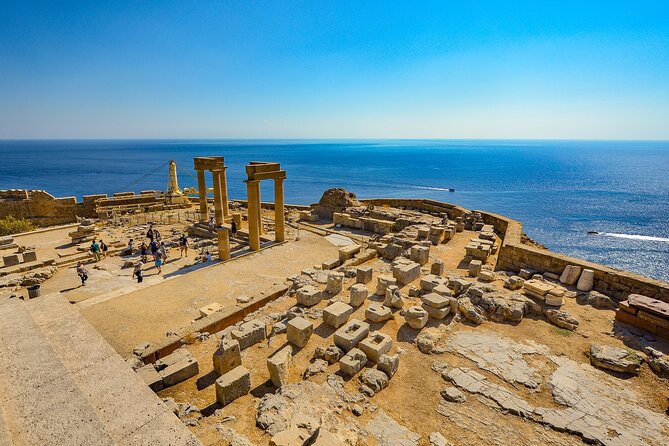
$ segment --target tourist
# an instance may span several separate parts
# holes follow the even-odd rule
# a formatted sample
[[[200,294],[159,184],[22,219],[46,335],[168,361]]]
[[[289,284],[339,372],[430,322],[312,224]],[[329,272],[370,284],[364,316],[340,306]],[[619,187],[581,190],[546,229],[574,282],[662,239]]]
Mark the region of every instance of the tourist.
[[[188,239],[185,233],[184,232],[179,239],[180,253],[180,257],[181,257],[185,254],[186,258],[188,256],[188,252],[189,244]]]
[[[101,253],[103,258],[106,258],[107,256],[108,247],[101,239],[99,243]]]
[[[85,286],[85,283],[88,278],[88,273],[84,266],[83,262],[78,262],[77,267],[77,273],[79,276],[81,280],[81,286]]]
[[[167,263],[167,259],[168,257],[167,253],[166,248],[163,242],[159,242],[159,251],[163,260],[163,263]]]
[[[148,230],[146,236],[150,241],[151,242],[153,242],[154,238],[154,230],[152,225],[151,225]]]
[[[142,242],[142,244],[140,248],[141,261],[145,263],[147,262],[148,251],[149,251],[148,247],[145,242]]]
[[[157,241],[153,240],[152,240],[149,246],[149,249],[155,260],[156,256],[157,251],[158,253],[159,247]]]
[[[133,271],[133,277],[137,277],[137,283],[141,283],[143,281],[142,270],[143,263],[140,259],[135,265]]]
[[[162,269],[161,267],[163,263],[163,259],[162,254],[159,249],[157,250],[154,255],[155,260],[154,264],[158,270],[158,274],[162,274]]]
[[[160,232],[156,229],[154,229],[154,239],[159,242],[163,239],[162,238]]]
[[[231,238],[236,238],[237,228],[237,226],[235,221],[234,218],[231,222]]]
[[[127,250],[126,251],[128,255],[133,255],[134,249],[133,243],[134,245],[133,239],[130,239],[127,246]]]
[[[215,230],[215,222],[214,217],[210,217],[208,225],[210,230],[213,231]]]
[[[203,258],[203,263],[211,262],[212,261],[212,257],[209,251],[206,251],[206,252]]]
[[[90,247],[90,250],[93,254],[94,258],[96,262],[100,261],[100,246],[95,239],[94,239]]]

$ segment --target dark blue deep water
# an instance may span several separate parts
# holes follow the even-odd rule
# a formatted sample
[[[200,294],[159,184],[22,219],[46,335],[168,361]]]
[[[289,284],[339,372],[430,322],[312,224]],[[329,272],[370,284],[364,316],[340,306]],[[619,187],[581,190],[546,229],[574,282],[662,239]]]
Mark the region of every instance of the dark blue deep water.
[[[316,203],[324,189],[337,186],[353,191],[361,198],[384,197],[425,197],[458,204],[468,208],[489,210],[520,220],[529,236],[556,251],[669,281],[669,142],[542,141],[164,141],[0,141],[0,189],[15,188],[44,189],[57,196],[81,196],[86,194],[147,189],[166,189],[167,167],[136,181],[171,158],[180,165],[179,178],[181,187],[196,185],[191,165],[193,156],[224,155],[228,166],[228,185],[231,198],[245,198],[244,165],[251,160],[280,162],[287,172],[286,202],[301,204]],[[615,235],[588,236],[586,231],[600,231]],[[262,196],[269,199],[271,184],[267,184]]]

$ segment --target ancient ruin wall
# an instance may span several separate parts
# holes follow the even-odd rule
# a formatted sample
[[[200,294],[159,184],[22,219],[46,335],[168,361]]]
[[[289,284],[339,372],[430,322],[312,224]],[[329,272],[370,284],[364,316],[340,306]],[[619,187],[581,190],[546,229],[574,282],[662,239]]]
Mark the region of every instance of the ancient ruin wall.
[[[501,270],[518,271],[523,268],[533,269],[542,272],[551,272],[557,274],[561,274],[567,265],[576,265],[593,270],[595,277],[594,289],[598,291],[619,299],[624,299],[630,294],[641,294],[664,301],[669,303],[669,283],[654,279],[630,272],[594,263],[525,244],[521,242],[522,223],[500,215],[483,211],[479,211],[482,215],[485,223],[493,225],[495,231],[503,240],[497,259],[497,269]],[[433,200],[419,199],[403,199],[385,198],[361,200],[361,202],[378,206],[408,207],[429,212],[447,212],[451,219],[470,211],[459,206]]]
[[[557,274],[561,274],[567,265],[576,265],[593,270],[595,278],[594,289],[610,296],[621,300],[626,298],[629,294],[641,294],[664,301],[669,303],[669,283],[654,279],[630,272],[594,263],[521,243],[522,223],[496,214],[479,211],[485,222],[493,225],[496,231],[503,239],[497,261],[497,269],[517,271],[523,268],[533,269],[542,272],[551,272]]]
[[[40,226],[56,225],[76,222],[76,217],[95,217],[95,206],[93,201],[78,203],[75,197],[69,197],[57,198],[42,190],[2,190],[0,194],[0,217],[11,216],[28,219]]]

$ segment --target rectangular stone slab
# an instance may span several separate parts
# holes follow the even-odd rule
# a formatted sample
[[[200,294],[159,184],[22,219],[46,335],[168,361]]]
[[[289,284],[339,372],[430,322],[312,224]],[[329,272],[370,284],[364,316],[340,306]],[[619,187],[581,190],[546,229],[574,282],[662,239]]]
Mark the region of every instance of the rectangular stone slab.
[[[637,308],[664,318],[669,319],[669,303],[638,294],[630,294],[628,297],[628,302],[630,306]]]

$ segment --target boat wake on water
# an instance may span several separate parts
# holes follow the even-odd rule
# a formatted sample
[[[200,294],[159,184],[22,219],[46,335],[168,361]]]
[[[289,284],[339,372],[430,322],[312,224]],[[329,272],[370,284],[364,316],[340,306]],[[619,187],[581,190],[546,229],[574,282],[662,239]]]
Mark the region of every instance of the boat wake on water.
[[[436,191],[442,191],[453,192],[456,190],[452,188],[435,187],[431,186],[410,185],[409,186],[415,189],[427,190]]]
[[[589,231],[589,234],[612,237],[630,239],[642,240],[646,241],[650,241],[669,242],[669,238],[639,235],[632,234],[612,233],[603,232]]]

